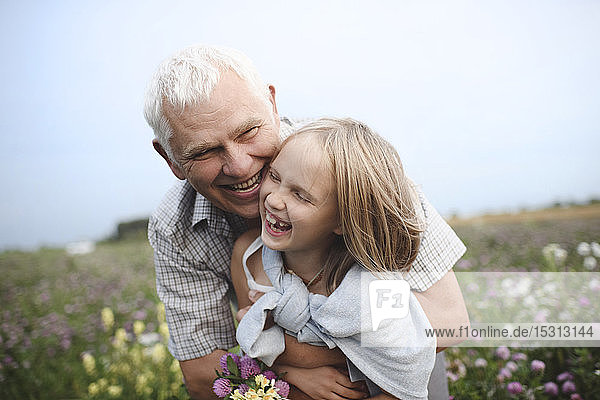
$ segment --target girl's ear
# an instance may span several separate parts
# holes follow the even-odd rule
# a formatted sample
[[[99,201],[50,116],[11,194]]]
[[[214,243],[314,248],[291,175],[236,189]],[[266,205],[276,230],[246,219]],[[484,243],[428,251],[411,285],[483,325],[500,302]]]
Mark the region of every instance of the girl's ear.
[[[339,225],[332,231],[337,235],[342,236],[342,229],[341,225]]]

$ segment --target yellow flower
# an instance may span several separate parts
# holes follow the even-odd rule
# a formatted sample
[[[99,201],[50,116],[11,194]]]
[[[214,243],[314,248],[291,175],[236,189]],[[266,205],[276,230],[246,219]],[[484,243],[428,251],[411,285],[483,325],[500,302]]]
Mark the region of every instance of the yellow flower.
[[[94,396],[98,394],[100,390],[99,386],[98,384],[94,382],[95,383],[90,383],[88,387],[88,392],[90,396]]]
[[[139,366],[142,364],[143,359],[143,355],[141,349],[137,347],[131,349],[129,353],[131,357],[132,361],[134,365]]]
[[[255,376],[255,381],[258,386],[259,384],[261,388],[263,388],[268,385],[269,385],[270,382],[269,381],[264,375],[260,374]]]
[[[160,363],[165,360],[166,356],[167,356],[167,352],[164,345],[161,343],[156,343],[152,348],[151,356],[152,358],[155,363]]]
[[[122,393],[122,389],[120,386],[113,385],[109,386],[107,390],[110,397],[119,397]]]
[[[101,314],[102,321],[104,326],[107,331],[113,327],[114,323],[114,315],[111,309],[107,307],[106,307],[102,309]]]
[[[133,325],[133,330],[136,336],[137,336],[141,335],[144,331],[145,330],[145,326],[144,322],[137,320],[136,320]]]
[[[260,398],[256,391],[253,389],[249,389],[245,394],[245,399],[252,400],[260,400]]]
[[[127,334],[123,328],[119,328],[115,333],[115,335],[113,343],[114,347],[119,348],[123,347],[127,338]]]
[[[97,381],[100,390],[104,390],[107,386],[108,384],[106,379],[104,378],[102,378]]]
[[[131,372],[131,368],[129,364],[124,362],[121,362],[117,364],[116,370],[119,375],[124,376],[129,376],[130,372]]]
[[[166,321],[165,314],[165,307],[163,303],[159,303],[156,307],[157,313],[157,318],[160,323],[161,321],[161,323]]]
[[[162,322],[159,326],[159,332],[167,341],[169,338],[169,332],[168,325],[164,322]]]
[[[90,354],[88,353],[84,353],[82,357],[83,359],[83,364],[84,368],[89,375],[91,375],[96,372],[95,371],[95,361],[94,357]]]
[[[145,393],[147,386],[148,382],[148,378],[145,374],[141,374],[136,377],[136,382],[135,386],[136,390],[136,393],[141,396]]]
[[[176,373],[180,372],[180,365],[178,361],[179,360],[174,359],[172,363],[171,364],[170,368],[172,372]]]

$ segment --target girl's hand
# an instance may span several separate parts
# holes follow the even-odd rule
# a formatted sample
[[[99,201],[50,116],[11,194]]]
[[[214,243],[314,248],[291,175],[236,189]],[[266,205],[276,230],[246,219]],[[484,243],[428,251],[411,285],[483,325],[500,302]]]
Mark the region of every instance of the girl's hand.
[[[251,305],[246,306],[238,310],[235,317],[238,323],[240,322],[243,317],[248,311],[250,309]]]
[[[248,311],[252,305],[249,305],[237,311],[235,317],[238,323],[239,323],[244,316]],[[274,325],[274,321],[270,310],[267,315],[267,318],[263,330],[266,330],[270,328]]]
[[[351,382],[347,375],[330,366],[326,366],[314,368],[300,368],[294,367],[282,366],[278,369],[280,373],[286,370],[287,374],[282,378],[295,386],[314,400],[332,400],[355,399],[363,399],[369,396],[363,381],[355,382]]]

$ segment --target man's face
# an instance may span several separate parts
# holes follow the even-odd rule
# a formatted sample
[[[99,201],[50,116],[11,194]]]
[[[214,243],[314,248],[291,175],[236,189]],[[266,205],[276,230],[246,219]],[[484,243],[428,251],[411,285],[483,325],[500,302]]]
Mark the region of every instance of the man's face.
[[[280,142],[279,129],[279,119],[275,104],[273,88],[269,100],[266,95],[250,86],[233,72],[226,72],[221,78],[206,104],[186,109],[182,114],[165,105],[165,115],[169,120],[174,133],[170,141],[174,157],[180,166],[169,163],[172,170],[178,178],[185,179],[201,194],[219,208],[246,218],[256,218],[259,214],[258,205],[259,191],[267,164]]]

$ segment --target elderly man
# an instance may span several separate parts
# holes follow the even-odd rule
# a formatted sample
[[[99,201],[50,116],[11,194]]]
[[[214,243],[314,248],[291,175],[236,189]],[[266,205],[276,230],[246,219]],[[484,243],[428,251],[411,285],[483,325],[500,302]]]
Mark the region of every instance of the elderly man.
[[[195,398],[213,398],[211,386],[219,359],[228,349],[236,345],[230,302],[232,287],[229,265],[234,241],[243,232],[259,223],[258,196],[264,170],[281,139],[293,131],[294,125],[286,118],[280,118],[276,107],[274,86],[266,86],[248,59],[238,51],[208,46],[194,46],[184,50],[162,63],[151,82],[146,96],[145,117],[155,133],[154,147],[180,182],[171,189],[150,219],[149,240],[154,249],[158,296],[164,302],[170,334],[169,350],[179,362],[190,394]],[[420,292],[418,298],[434,327],[455,326],[468,319],[460,291],[451,268],[464,252],[464,246],[448,226],[425,200],[422,205],[428,222],[419,255],[413,266],[413,287]],[[286,351],[277,360],[278,364],[306,368],[318,368],[319,372],[331,374],[333,380],[348,380],[342,373],[330,366],[343,364],[344,358],[341,352],[300,343],[293,337],[286,335]],[[343,397],[359,398],[361,394],[352,386]]]

